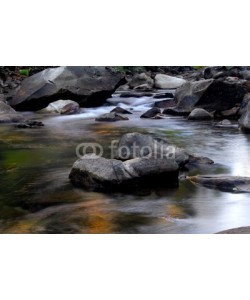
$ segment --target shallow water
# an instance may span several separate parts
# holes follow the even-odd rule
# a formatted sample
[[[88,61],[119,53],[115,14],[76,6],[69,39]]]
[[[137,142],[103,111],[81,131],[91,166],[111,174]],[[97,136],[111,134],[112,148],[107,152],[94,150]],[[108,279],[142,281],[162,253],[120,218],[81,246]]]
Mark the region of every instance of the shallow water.
[[[139,118],[141,112],[152,104],[142,101],[133,106],[122,102],[121,106],[133,110],[134,114],[129,116],[130,120],[111,123],[96,123],[93,118],[97,115],[111,110],[114,106],[89,109],[84,109],[82,114],[70,116],[45,116],[29,114],[37,119],[41,118],[45,126],[38,129],[21,129],[15,128],[11,125],[0,125],[0,172],[1,176],[0,189],[0,232],[5,233],[214,233],[221,230],[242,226],[250,226],[250,199],[248,194],[230,194],[194,185],[187,180],[180,180],[180,186],[176,189],[163,189],[139,191],[133,195],[127,195],[116,193],[107,194],[89,192],[72,187],[68,179],[69,172],[76,158],[76,147],[79,143],[88,142],[97,142],[104,146],[104,156],[109,157],[110,151],[109,146],[112,140],[117,139],[123,134],[129,132],[143,132],[156,133],[191,152],[211,158],[215,161],[215,165],[201,170],[194,170],[188,174],[206,173],[250,176],[250,138],[239,131],[237,127],[233,128],[215,128],[211,122],[194,122],[188,121],[181,117],[170,117],[159,120],[143,119]],[[125,99],[117,100],[120,103]]]

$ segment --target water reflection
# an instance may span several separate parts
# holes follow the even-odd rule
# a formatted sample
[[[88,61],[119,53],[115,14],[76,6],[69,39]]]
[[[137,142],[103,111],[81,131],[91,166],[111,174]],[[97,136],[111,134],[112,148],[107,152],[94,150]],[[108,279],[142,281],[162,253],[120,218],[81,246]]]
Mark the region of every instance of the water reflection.
[[[94,141],[103,144],[105,157],[109,157],[109,145],[113,139],[117,139],[123,134],[131,131],[156,133],[196,154],[207,156],[214,160],[217,164],[200,169],[193,169],[189,174],[194,175],[198,173],[228,174],[246,176],[250,176],[250,138],[240,133],[237,128],[215,128],[211,122],[188,122],[179,117],[172,117],[162,120],[143,120],[138,118],[139,114],[135,114],[130,117],[130,122],[116,123],[97,123],[82,116],[42,117],[46,127],[33,130],[24,130],[6,126],[0,126],[0,169],[1,179],[0,186],[1,190],[0,199],[0,232],[15,233],[212,233],[234,227],[250,225],[248,214],[250,208],[249,195],[240,193],[236,195],[208,189],[204,187],[194,185],[186,180],[181,180],[179,189],[169,189],[159,188],[155,190],[142,190],[132,195],[115,193],[111,194],[91,193],[72,187],[68,180],[68,174],[73,163],[76,159],[75,148],[78,143]]]

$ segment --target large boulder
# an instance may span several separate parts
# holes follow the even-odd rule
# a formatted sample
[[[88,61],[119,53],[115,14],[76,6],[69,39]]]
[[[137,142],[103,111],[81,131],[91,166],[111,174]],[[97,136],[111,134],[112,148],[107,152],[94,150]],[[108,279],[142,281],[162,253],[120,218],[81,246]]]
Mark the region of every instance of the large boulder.
[[[178,166],[174,160],[159,159],[137,158],[123,162],[119,160],[100,157],[94,154],[86,155],[79,159],[75,162],[70,173],[69,177],[73,185],[96,191],[103,190],[124,190],[128,191],[142,185],[164,184],[164,186],[178,186]]]
[[[238,122],[239,122],[240,129],[244,132],[246,133],[250,133],[250,102],[248,102],[247,107],[246,105],[245,111],[240,118]]]
[[[189,114],[188,119],[189,120],[209,120],[213,119],[213,115],[205,110],[201,108],[196,108]]]
[[[11,107],[5,103],[1,101],[0,102],[0,123],[18,123],[23,121],[26,119],[19,113],[18,113]]]
[[[221,191],[225,192],[238,193],[250,193],[250,177],[231,176],[223,175],[197,175],[199,176],[194,176],[189,178],[191,182],[202,185],[208,188],[221,190]]]
[[[131,81],[128,84],[131,89],[144,89],[142,90],[152,89],[153,85],[154,85],[154,81],[151,77],[144,73],[139,73],[141,74],[136,74],[132,77]]]
[[[242,101],[244,96],[247,92],[248,88],[247,88],[245,80],[234,79],[230,78],[226,78],[225,80],[218,79],[218,80],[211,79],[194,82],[188,82],[177,90],[175,96],[175,100],[177,104],[175,108],[171,110],[169,110],[163,113],[169,113],[186,115],[190,113],[194,108],[201,108],[205,109],[209,111],[223,111],[228,110],[239,105]]]
[[[49,104],[47,107],[37,112],[42,113],[49,113],[66,114],[75,114],[80,112],[80,107],[78,103],[74,101],[70,100],[59,100]]]
[[[85,67],[71,66],[69,67],[64,67],[50,68],[24,79],[13,95],[9,95],[7,100],[11,106],[18,110],[38,110],[44,108],[51,102],[61,99],[71,99],[77,102],[82,106],[87,107],[92,107],[102,105],[121,84],[125,83],[124,76],[110,68],[106,67]]]
[[[175,89],[181,86],[186,83],[186,80],[185,80],[181,78],[171,76],[163,74],[157,74],[155,77],[155,87],[161,89]]]

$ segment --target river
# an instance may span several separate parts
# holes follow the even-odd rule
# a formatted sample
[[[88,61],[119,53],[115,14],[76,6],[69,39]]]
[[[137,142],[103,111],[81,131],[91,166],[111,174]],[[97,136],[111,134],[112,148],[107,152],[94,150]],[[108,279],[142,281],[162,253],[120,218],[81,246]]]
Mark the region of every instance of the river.
[[[236,126],[231,128],[221,128],[215,127],[212,121],[196,122],[188,121],[181,117],[174,117],[170,116],[165,119],[139,119],[140,114],[152,105],[153,100],[149,97],[135,98],[120,98],[118,93],[109,100],[109,106],[84,109],[80,115],[60,116],[44,116],[33,113],[23,113],[30,117],[42,120],[46,126],[34,129],[22,129],[16,128],[12,125],[0,125],[0,173],[1,177],[0,186],[0,233],[141,233],[145,234],[158,233],[164,234],[169,233],[213,233],[230,228],[250,225],[249,213],[250,209],[249,194],[234,194],[222,192],[195,185],[184,179],[180,180],[179,188],[171,189],[146,190],[130,195],[119,193],[99,193],[89,192],[73,187],[69,181],[68,176],[76,157],[76,148],[79,143],[94,142],[99,143],[104,146],[104,156],[109,157],[110,153],[109,147],[112,141],[118,139],[123,134],[129,132],[155,133],[182,147],[191,152],[214,159],[215,165],[198,170],[194,170],[183,175],[208,174],[222,174],[246,176],[250,176],[250,137],[241,133]],[[111,123],[94,122],[94,117],[102,113],[109,112],[117,104],[132,111],[128,121],[122,121]]]

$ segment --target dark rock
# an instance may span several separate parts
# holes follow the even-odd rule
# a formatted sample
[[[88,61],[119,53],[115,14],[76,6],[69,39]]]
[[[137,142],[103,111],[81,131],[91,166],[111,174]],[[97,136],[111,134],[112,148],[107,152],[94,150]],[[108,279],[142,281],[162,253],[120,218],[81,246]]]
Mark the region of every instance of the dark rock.
[[[171,93],[164,93],[160,94],[156,94],[153,98],[158,99],[173,98],[174,98],[174,95]]]
[[[138,87],[143,85],[143,89],[152,89],[153,85],[154,85],[154,81],[151,77],[144,73],[139,73],[141,74],[135,74],[132,78],[131,80],[128,84],[131,89],[133,89],[138,88]]]
[[[125,83],[124,76],[107,67],[82,67],[72,66],[70,67],[62,67],[46,69],[29,77],[24,79],[13,95],[11,94],[8,96],[9,104],[18,110],[38,110],[46,107],[50,103],[59,99],[71,99],[77,102],[82,106],[87,107],[91,106],[92,107],[102,105],[113,93],[120,85]]]
[[[193,110],[192,111],[188,117],[188,120],[209,120],[213,119],[213,115],[211,114],[205,110],[201,108],[196,108]]]
[[[129,120],[129,118],[125,117],[122,116],[114,112],[109,112],[111,113],[107,113],[100,116],[95,119],[96,121],[107,122],[112,122],[125,120]]]
[[[123,98],[134,98],[147,97],[151,97],[154,95],[151,93],[146,92],[142,93],[129,92],[125,92],[121,94],[120,97]]]
[[[36,128],[44,126],[44,124],[42,122],[33,120],[28,120],[22,123],[17,124],[16,127],[19,128]]]
[[[241,103],[241,104],[238,114],[240,116],[244,113],[246,112],[248,103],[250,102],[250,93],[247,93],[244,97],[242,102]]]
[[[200,176],[189,177],[190,181],[194,183],[202,185],[208,188],[221,190],[221,191],[225,192],[238,193],[250,193],[250,177],[231,176],[223,175],[198,175]]]
[[[244,80],[226,78],[225,80],[217,80],[211,79],[207,80],[203,80],[195,82],[189,82],[184,85],[177,90],[175,96],[175,100],[177,104],[175,108],[174,107],[174,112],[185,115],[191,112],[195,108],[201,108],[205,109],[209,111],[223,111],[228,110],[239,105],[242,101],[244,96],[247,92]]]
[[[161,101],[157,101],[154,103],[154,107],[161,108],[165,108],[163,109],[174,107],[176,105],[175,101],[171,100],[163,100]]]
[[[69,177],[73,185],[96,191],[105,190],[121,190],[128,191],[131,189],[135,189],[139,186],[158,185],[164,184],[164,186],[178,186],[178,166],[174,160],[147,158],[135,158],[124,162],[114,159],[108,159],[91,154],[93,155],[85,155],[82,159],[78,159],[74,164],[70,173]]]
[[[211,78],[217,79],[217,78],[229,76],[229,72],[227,68],[225,67],[207,67],[206,69],[205,67],[204,74],[204,78],[207,79],[213,79]]]
[[[216,111],[215,113],[215,117],[225,118],[229,118],[234,119],[237,117],[240,107],[238,106],[239,107],[234,107],[228,110],[222,111],[217,113]]]
[[[214,164],[214,161],[207,157],[199,156],[194,156],[190,154],[189,157],[189,164]]]
[[[129,111],[120,107],[115,107],[114,109],[109,112],[114,112],[120,114],[131,114],[133,113]]]
[[[250,102],[248,102],[247,107],[246,105],[245,111],[240,118],[238,122],[239,122],[240,129],[244,132],[246,133],[250,133]]]
[[[154,107],[150,109],[141,115],[140,118],[152,118],[156,116],[157,114],[161,113],[161,110],[159,108],[155,107]]]

